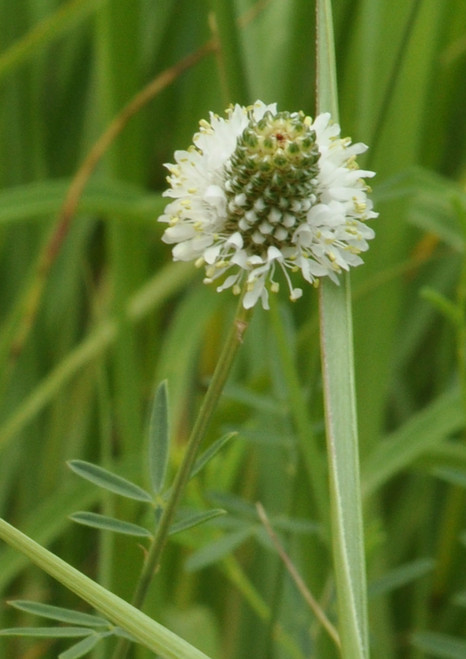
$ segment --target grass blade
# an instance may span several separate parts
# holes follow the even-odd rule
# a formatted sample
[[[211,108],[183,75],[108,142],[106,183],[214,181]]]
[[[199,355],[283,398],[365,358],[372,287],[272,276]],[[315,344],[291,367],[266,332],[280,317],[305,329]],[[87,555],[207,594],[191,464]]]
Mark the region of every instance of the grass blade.
[[[466,655],[466,641],[445,634],[430,632],[418,632],[413,635],[412,640],[413,647],[428,653],[430,657],[435,657],[445,659],[463,659]]]
[[[408,467],[427,450],[439,444],[454,432],[464,427],[464,414],[460,400],[460,393],[456,388],[440,396],[429,405],[412,417],[400,428],[394,432],[371,453],[363,466],[363,495],[367,497],[402,470]]]
[[[321,344],[329,470],[333,553],[338,605],[338,627],[341,643],[341,654],[344,659],[361,659],[368,656],[367,590],[366,585],[358,448],[354,378],[351,303],[349,275],[340,278],[340,286],[336,286],[331,282],[323,281],[320,290]],[[338,121],[338,108],[331,0],[317,0],[317,113],[330,111],[334,119]]]
[[[0,518],[0,537],[14,548],[28,556],[31,561],[87,602],[115,624],[121,627],[128,632],[140,643],[165,659],[209,659],[208,656],[140,611],[98,584],[49,551],[39,545]]]

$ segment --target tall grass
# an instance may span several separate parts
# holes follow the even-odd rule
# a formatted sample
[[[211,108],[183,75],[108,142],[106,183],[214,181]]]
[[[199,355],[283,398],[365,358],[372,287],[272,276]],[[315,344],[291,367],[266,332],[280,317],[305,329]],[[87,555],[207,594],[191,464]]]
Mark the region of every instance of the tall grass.
[[[145,541],[77,526],[67,516],[80,509],[101,512],[141,525],[150,519],[139,503],[125,502],[81,480],[65,466],[70,459],[90,460],[148,488],[146,437],[151,401],[158,382],[168,379],[172,436],[167,478],[172,479],[234,311],[235,300],[203,285],[196,269],[172,262],[156,221],[163,208],[164,164],[189,143],[200,119],[232,102],[277,101],[280,108],[315,113],[315,5],[307,1],[197,0],[24,0],[0,4],[0,297],[0,516],[124,599],[130,601],[144,556]],[[466,131],[466,4],[462,1],[341,0],[333,2],[338,96],[342,133],[371,146],[360,165],[375,170],[376,236],[362,266],[351,274],[355,369],[369,595],[369,632],[372,657],[465,657],[466,551],[465,339]],[[226,509],[227,515],[173,536],[143,610],[212,658],[337,658],[337,648],[291,578],[254,505],[259,501],[290,560],[331,624],[338,624],[331,548],[326,538],[327,492],[326,453],[318,331],[318,294],[309,288],[294,306],[281,297],[275,310],[255,313],[210,430],[206,447],[230,431],[238,432],[189,486],[182,506],[189,510]],[[1,627],[41,625],[44,621],[5,605],[6,600],[25,599],[88,611],[84,603],[28,563],[27,559],[2,544],[0,548]],[[62,640],[1,638],[1,657],[56,657],[71,644]],[[111,656],[111,641],[94,649],[96,658]],[[154,656],[137,646],[134,657]]]

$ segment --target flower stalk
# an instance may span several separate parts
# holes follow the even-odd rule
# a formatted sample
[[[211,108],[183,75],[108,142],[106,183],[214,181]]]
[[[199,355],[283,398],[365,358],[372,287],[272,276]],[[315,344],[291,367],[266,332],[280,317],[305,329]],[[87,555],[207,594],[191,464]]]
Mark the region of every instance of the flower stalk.
[[[175,477],[167,503],[159,520],[154,538],[145,560],[143,568],[131,604],[138,609],[142,607],[155,574],[159,568],[162,555],[167,542],[169,531],[180,501],[183,495],[190,477],[191,472],[209,423],[217,406],[238,350],[241,345],[253,311],[245,309],[243,305],[243,297],[241,295],[236,314],[218,361],[189,438],[182,462]],[[121,659],[126,656],[130,643],[123,638],[114,652],[114,659]]]

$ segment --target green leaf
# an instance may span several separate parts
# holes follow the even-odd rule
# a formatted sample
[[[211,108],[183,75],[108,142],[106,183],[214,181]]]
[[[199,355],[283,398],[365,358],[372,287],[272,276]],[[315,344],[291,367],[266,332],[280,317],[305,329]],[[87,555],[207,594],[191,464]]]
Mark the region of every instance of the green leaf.
[[[423,576],[432,570],[436,562],[428,558],[422,558],[405,565],[400,566],[390,571],[382,577],[372,582],[369,588],[369,593],[372,598],[377,596],[384,595],[413,581]]]
[[[255,532],[255,527],[248,527],[224,536],[217,541],[208,544],[192,554],[186,562],[186,569],[189,571],[195,571],[219,561],[232,552]]]
[[[67,462],[68,466],[78,475],[100,487],[124,497],[140,501],[152,503],[152,498],[150,494],[135,484],[97,465],[81,460],[73,460]]]
[[[292,518],[277,516],[271,516],[270,519],[271,524],[274,529],[296,534],[312,534],[319,533],[323,530],[320,524],[309,520],[296,518]]]
[[[433,475],[441,479],[446,481],[450,484],[466,488],[466,471],[461,469],[452,468],[446,467],[437,468],[432,471]]]
[[[461,185],[426,169],[414,168],[409,171],[403,172],[402,176],[411,186],[414,197],[410,203],[407,219],[414,225],[426,232],[437,236],[455,251],[464,251],[464,237],[458,215],[455,211],[452,199],[458,199],[461,204],[466,204],[466,196]]]
[[[170,441],[169,420],[168,397],[168,390],[167,381],[163,380],[157,388],[154,398],[150,421],[149,432],[149,460],[150,478],[153,491],[157,496],[161,492],[164,486],[169,456]]]
[[[95,634],[95,633],[83,639],[77,643],[58,655],[58,659],[77,659],[89,653],[107,634]]]
[[[362,515],[362,501],[358,447],[350,279],[348,274],[340,277],[340,285],[336,286],[331,282],[321,281],[320,295],[321,352],[328,460],[333,559],[339,623],[338,630],[341,643],[340,651],[342,659],[363,659],[369,656],[369,642],[365,556]],[[316,112],[330,112],[334,121],[338,121],[337,79],[332,9],[331,0],[316,0],[317,59],[316,66]]]
[[[69,517],[75,522],[87,526],[100,529],[101,530],[114,532],[137,537],[152,537],[151,533],[145,528],[139,525],[92,512],[81,511],[71,514]]]
[[[446,659],[464,659],[466,656],[466,641],[445,634],[430,632],[417,632],[410,638],[413,646],[427,653],[431,656]]]
[[[423,287],[420,292],[422,298],[430,302],[431,305],[449,321],[450,321],[453,327],[457,328],[461,327],[461,311],[457,305],[436,290],[430,287]]]
[[[226,514],[226,511],[222,509],[213,509],[208,511],[188,516],[182,520],[172,525],[168,534],[173,535],[179,533],[195,526],[197,526],[215,518]]]
[[[110,623],[106,620],[97,616],[76,611],[69,609],[31,601],[21,600],[8,601],[9,605],[19,610],[38,616],[78,626],[79,625],[94,627],[108,627]]]
[[[376,447],[363,464],[363,487],[364,495],[368,496],[402,470],[409,466],[425,452],[447,438],[452,433],[464,427],[464,414],[458,389],[454,389],[435,400],[424,409],[414,415],[399,429],[394,432]]]
[[[87,636],[94,633],[89,629],[74,627],[23,627],[18,627],[16,628],[12,628],[0,630],[0,636],[13,636],[30,637],[53,638],[58,638]]]
[[[116,181],[98,177],[89,182],[81,197],[78,209],[80,213],[93,214],[103,218],[112,217],[117,213],[119,217],[126,218],[133,223],[141,220],[150,221],[162,212],[166,202],[159,194],[149,194],[143,189],[122,180]],[[0,191],[0,224],[13,224],[19,222],[29,222],[37,218],[42,219],[59,212],[71,184],[71,179],[53,179],[19,185]]]
[[[236,432],[230,432],[213,442],[211,446],[200,455],[193,466],[190,476],[191,479],[198,474],[210,460],[212,460],[227,443],[234,437],[239,434]]]
[[[0,518],[0,538],[19,551],[23,552],[31,561],[98,610],[113,623],[124,629],[129,633],[140,643],[153,652],[169,659],[209,659],[206,655],[125,601],[104,588],[70,565],[13,527],[4,520]]]
[[[458,605],[459,606],[466,607],[466,591],[462,591],[462,592],[456,594],[453,600],[454,604]]]

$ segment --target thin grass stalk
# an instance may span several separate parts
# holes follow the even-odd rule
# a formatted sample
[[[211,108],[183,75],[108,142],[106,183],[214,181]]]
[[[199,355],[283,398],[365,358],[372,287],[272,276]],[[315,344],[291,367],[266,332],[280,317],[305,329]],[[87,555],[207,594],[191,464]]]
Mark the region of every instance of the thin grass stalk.
[[[300,574],[275,533],[265,510],[261,504],[257,502],[256,507],[259,517],[276,549],[288,573],[294,582],[299,592],[308,606],[313,612],[320,624],[323,626],[338,648],[341,646],[339,637],[335,628],[328,618],[318,602],[314,597],[303,580]]]
[[[321,346],[329,472],[333,557],[338,606],[338,629],[341,642],[341,656],[345,659],[364,659],[369,656],[366,583],[362,515],[362,503],[360,483],[353,356],[350,281],[346,274],[337,286],[329,281],[321,281],[320,297]],[[334,120],[338,122],[338,108],[331,0],[317,0],[317,104],[316,113],[330,111]]]

